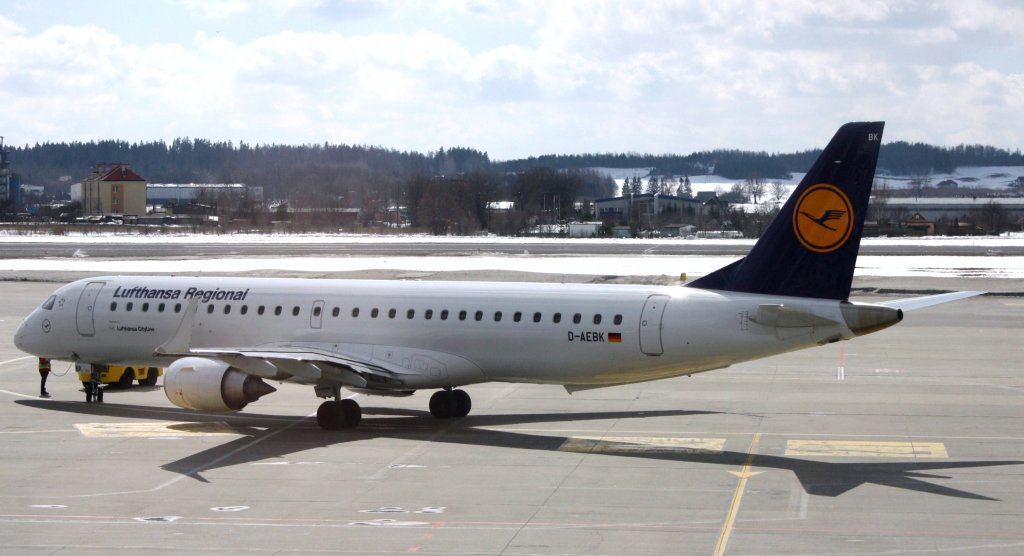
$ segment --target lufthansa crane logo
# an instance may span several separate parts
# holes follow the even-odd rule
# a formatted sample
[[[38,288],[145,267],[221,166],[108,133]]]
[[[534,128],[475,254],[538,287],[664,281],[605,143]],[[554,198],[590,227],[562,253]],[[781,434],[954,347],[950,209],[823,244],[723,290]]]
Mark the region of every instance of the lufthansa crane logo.
[[[819,253],[832,252],[845,244],[851,235],[854,218],[853,209],[849,199],[839,188],[829,184],[816,184],[805,191],[797,201],[793,214],[793,228],[800,243],[809,250]]]

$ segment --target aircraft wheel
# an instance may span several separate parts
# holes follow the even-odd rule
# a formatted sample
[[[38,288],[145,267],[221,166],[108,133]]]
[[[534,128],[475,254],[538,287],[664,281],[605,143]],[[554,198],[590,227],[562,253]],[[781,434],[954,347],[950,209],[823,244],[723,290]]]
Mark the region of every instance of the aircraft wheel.
[[[358,404],[353,400],[345,399],[343,400],[332,400],[323,402],[318,409],[317,414],[317,422],[324,430],[337,430],[343,428],[354,428],[361,422],[361,409]]]
[[[85,390],[86,403],[92,403],[93,399],[93,382],[85,382],[83,383]]]
[[[340,402],[334,400],[330,400],[322,403],[319,407],[317,413],[317,421],[321,428],[328,430],[336,430],[342,427],[342,416],[340,408]]]
[[[127,389],[131,387],[134,380],[134,369],[130,367],[124,369],[124,371],[119,380],[117,384],[118,388]]]
[[[143,386],[150,387],[155,386],[157,382],[158,378],[158,373],[156,368],[149,367],[147,371],[147,374],[145,378],[139,381],[139,384]]]
[[[103,397],[104,389],[97,386],[95,389],[95,400],[98,404],[103,402]]]
[[[444,390],[433,393],[430,399],[429,405],[429,409],[432,416],[439,419],[448,419],[453,417],[456,412],[456,401],[452,391]]]
[[[361,409],[357,402],[351,399],[340,400],[340,408],[342,416],[342,428],[355,428],[361,421]]]
[[[462,390],[457,389],[452,391],[454,402],[454,410],[453,417],[460,418],[467,416],[471,410],[472,404],[469,394]]]

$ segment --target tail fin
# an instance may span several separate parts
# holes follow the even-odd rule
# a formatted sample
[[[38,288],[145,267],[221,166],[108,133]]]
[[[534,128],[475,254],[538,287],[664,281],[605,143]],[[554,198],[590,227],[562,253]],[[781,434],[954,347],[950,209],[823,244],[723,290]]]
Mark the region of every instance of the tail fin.
[[[884,122],[847,123],[840,128],[778,214],[746,257],[688,284],[697,288],[741,292],[843,300],[848,298],[881,141]]]

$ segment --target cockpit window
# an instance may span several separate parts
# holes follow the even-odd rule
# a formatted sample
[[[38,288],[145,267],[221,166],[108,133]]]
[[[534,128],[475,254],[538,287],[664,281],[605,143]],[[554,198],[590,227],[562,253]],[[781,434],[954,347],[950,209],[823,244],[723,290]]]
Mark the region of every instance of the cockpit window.
[[[42,309],[47,310],[52,310],[56,300],[56,295],[51,295],[41,306]]]

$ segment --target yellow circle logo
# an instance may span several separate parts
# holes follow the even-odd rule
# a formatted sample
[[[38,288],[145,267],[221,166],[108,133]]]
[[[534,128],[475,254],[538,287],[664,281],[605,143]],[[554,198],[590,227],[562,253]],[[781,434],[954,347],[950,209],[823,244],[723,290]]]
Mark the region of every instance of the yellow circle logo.
[[[793,228],[800,243],[809,250],[820,253],[832,252],[846,243],[852,232],[854,215],[852,205],[846,195],[837,187],[827,184],[816,184],[804,192],[797,201],[793,214]]]

